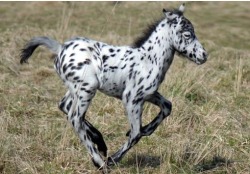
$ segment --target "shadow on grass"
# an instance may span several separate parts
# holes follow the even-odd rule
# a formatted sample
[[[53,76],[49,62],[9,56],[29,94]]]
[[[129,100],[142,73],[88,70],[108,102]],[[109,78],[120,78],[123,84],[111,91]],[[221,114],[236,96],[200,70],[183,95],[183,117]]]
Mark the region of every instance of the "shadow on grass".
[[[127,161],[125,162],[127,163],[123,163],[124,168],[125,167],[138,166],[140,168],[150,167],[155,168],[161,164],[160,157],[156,156],[143,155],[143,154],[141,155],[134,155],[131,157],[129,157]]]
[[[230,160],[219,156],[214,156],[212,160],[202,161],[201,163],[194,166],[194,170],[198,172],[202,172],[215,169],[215,168],[222,167],[227,167],[233,163],[234,162]]]

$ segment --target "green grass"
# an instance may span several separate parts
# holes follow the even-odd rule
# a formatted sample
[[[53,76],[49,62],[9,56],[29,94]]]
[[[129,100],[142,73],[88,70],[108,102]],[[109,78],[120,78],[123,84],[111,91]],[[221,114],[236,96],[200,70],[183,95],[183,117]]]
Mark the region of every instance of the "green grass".
[[[161,16],[162,8],[175,8],[181,4],[177,2],[124,2],[116,4],[112,2],[0,2],[0,72],[0,173],[9,174],[16,173],[29,174],[62,173],[66,174],[85,173],[99,173],[94,167],[85,149],[80,143],[72,128],[67,122],[64,115],[56,106],[67,90],[53,69],[53,61],[49,52],[43,48],[39,48],[31,58],[28,65],[19,65],[19,51],[30,38],[43,35],[55,38],[61,42],[75,36],[84,36],[112,44],[119,45],[126,45],[131,44],[134,38],[138,37],[144,28],[150,23]],[[249,2],[188,2],[186,6],[186,17],[193,22],[198,38],[205,46],[209,53],[209,59],[203,66],[197,66],[185,59],[176,57],[163,83],[160,88],[160,92],[173,103],[173,111],[170,117],[162,123],[151,137],[144,137],[135,147],[131,149],[119,164],[111,169],[111,173],[141,173],[178,174],[209,173],[213,174],[234,173],[245,174],[250,172],[250,63]],[[87,114],[87,118],[92,123],[102,132],[109,149],[109,155],[116,151],[126,139],[125,135],[128,129],[128,123],[121,102],[98,92]],[[158,108],[147,103],[144,107],[143,118],[144,125],[151,121],[158,112]]]

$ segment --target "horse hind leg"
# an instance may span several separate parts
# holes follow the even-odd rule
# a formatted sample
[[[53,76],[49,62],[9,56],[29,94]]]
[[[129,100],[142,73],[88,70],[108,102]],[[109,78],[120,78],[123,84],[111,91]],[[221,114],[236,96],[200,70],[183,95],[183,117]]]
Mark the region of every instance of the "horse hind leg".
[[[102,134],[90,123],[86,120],[84,120],[84,122],[86,126],[86,130],[91,139],[93,143],[97,145],[98,151],[101,152],[104,157],[107,157],[107,147],[103,138]]]
[[[70,109],[72,105],[73,100],[71,96],[70,91],[67,91],[67,92],[61,100],[58,105],[58,107],[63,113],[67,115],[68,114]]]
[[[89,122],[85,119],[83,121],[85,125],[86,129],[86,130],[90,136],[91,139],[93,143],[97,145],[97,148],[101,153],[105,158],[107,155],[107,147],[103,138],[102,134]],[[70,109],[73,103],[73,100],[71,96],[70,91],[68,91],[59,103],[59,109],[67,115],[68,115]]]
[[[104,167],[105,163],[101,155],[107,155],[107,148],[102,136],[100,132],[92,125],[85,119],[85,113],[86,113],[90,103],[96,92],[96,87],[92,84],[88,82],[89,86],[86,86],[86,84],[80,83],[69,84],[72,82],[67,81],[70,93],[68,91],[59,104],[59,108],[65,113],[67,114],[67,118],[72,125],[76,133],[79,137],[82,143],[86,148],[88,152],[92,158],[92,161],[96,167],[100,169]],[[95,143],[97,146],[96,148]]]

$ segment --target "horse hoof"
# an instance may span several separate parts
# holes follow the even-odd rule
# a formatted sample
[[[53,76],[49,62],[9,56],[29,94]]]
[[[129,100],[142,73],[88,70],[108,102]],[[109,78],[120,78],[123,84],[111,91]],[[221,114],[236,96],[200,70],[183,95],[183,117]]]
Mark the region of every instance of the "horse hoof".
[[[117,165],[117,164],[113,158],[109,157],[108,158],[106,162],[107,167],[108,166],[112,166]]]

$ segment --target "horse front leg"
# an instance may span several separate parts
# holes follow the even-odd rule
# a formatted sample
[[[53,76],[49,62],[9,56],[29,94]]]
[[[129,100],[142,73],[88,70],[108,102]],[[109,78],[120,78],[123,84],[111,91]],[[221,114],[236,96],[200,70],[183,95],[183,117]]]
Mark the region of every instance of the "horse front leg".
[[[136,98],[130,97],[128,100],[128,97],[123,97],[123,103],[127,113],[128,119],[130,124],[131,132],[129,135],[127,142],[115,153],[110,157],[108,159],[107,164],[108,166],[111,165],[115,164],[121,160],[123,156],[127,153],[129,149],[135,145],[141,138],[141,121],[142,107],[144,102],[142,98]]]
[[[169,116],[172,110],[172,106],[171,102],[164,98],[160,93],[156,92],[156,93],[152,95],[149,99],[145,100],[159,107],[160,109],[160,111],[156,117],[148,124],[142,127],[141,131],[141,135],[144,136],[148,136],[152,134],[165,118]],[[126,136],[129,136],[130,132],[130,129],[126,134]]]
[[[172,110],[172,103],[163,97],[160,93],[156,92],[149,100],[146,100],[149,102],[160,107],[160,111],[156,117],[148,124],[144,126],[143,125],[142,132],[142,136],[148,136],[152,134],[165,118],[169,116]]]

